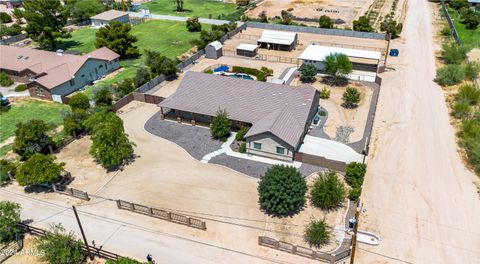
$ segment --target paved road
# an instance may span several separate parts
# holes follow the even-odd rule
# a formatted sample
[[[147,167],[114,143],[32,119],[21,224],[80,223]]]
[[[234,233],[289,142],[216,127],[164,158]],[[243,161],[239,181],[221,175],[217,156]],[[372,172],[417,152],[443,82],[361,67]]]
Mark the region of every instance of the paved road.
[[[185,22],[188,18],[189,17],[176,16],[168,15],[150,14],[150,18],[162,20],[169,20],[174,21]],[[225,24],[230,22],[231,21],[225,20],[212,19],[204,18],[199,18],[199,22],[205,24],[220,25]],[[143,18],[144,16],[142,13],[138,12],[128,12],[130,16],[134,17]],[[241,26],[242,22],[237,22],[239,26],[240,24]]]
[[[378,247],[360,244],[357,253],[356,263],[463,263],[480,263],[480,232],[477,227],[480,222],[480,198],[473,182],[479,178],[466,169],[457,151],[454,131],[450,124],[448,111],[441,87],[434,83],[435,69],[434,50],[440,46],[432,41],[432,23],[427,1],[410,0],[402,38],[393,42],[391,47],[400,48],[400,58],[390,58],[390,66],[397,70],[382,74],[383,82],[375,121],[374,136],[369,159],[368,170],[361,198],[366,211],[361,214],[360,229],[380,234],[382,241]]]

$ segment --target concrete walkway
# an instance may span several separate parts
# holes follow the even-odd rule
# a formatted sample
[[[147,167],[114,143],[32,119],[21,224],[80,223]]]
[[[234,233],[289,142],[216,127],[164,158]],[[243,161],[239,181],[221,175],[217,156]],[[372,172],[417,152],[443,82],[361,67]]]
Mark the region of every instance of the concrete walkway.
[[[187,21],[188,17],[176,16],[168,15],[150,14],[148,18],[154,19],[175,21],[182,22],[183,22]],[[204,18],[199,18],[199,22],[204,24],[219,25],[227,24],[231,21],[225,20],[212,19]],[[143,14],[139,12],[128,12],[131,17],[144,18],[144,14]],[[236,22],[239,26],[244,23],[240,22]]]
[[[274,159],[267,158],[243,153],[236,152],[231,149],[230,146],[235,139],[236,132],[232,132],[230,137],[222,144],[221,149],[217,150],[206,155],[202,158],[201,162],[208,163],[213,157],[218,156],[222,154],[226,154],[228,156],[259,162],[274,165],[282,165],[293,166],[298,169],[303,163],[295,161],[293,162],[286,162]]]
[[[328,159],[346,162],[346,163],[353,162],[362,162],[363,156],[350,147],[344,144],[335,141],[307,135],[304,140],[304,143],[300,146],[299,152],[324,157]]]

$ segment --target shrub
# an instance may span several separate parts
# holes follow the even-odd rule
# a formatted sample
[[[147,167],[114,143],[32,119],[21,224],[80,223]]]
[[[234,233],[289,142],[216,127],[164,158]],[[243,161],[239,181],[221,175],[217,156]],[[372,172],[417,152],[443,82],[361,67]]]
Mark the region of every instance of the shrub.
[[[460,144],[465,150],[469,162],[478,174],[480,171],[480,111],[476,111],[478,112],[474,115],[476,119],[468,119],[463,121],[462,123],[460,132],[458,133],[460,140]]]
[[[326,28],[330,29],[333,28],[334,24],[332,20],[329,16],[325,15],[322,15],[319,19],[319,27],[322,28]]]
[[[346,169],[345,180],[350,186],[354,187],[358,187],[362,186],[364,177],[366,173],[366,164],[357,162],[352,162],[348,164]]]
[[[67,135],[71,135],[74,136],[79,134],[85,131],[85,127],[84,122],[86,119],[88,115],[86,111],[82,109],[75,109],[70,113],[65,116],[63,120],[64,131]]]
[[[262,66],[261,69],[262,72],[265,73],[266,76],[272,76],[273,74],[273,69],[271,69],[265,66]]]
[[[244,140],[244,136],[245,136],[249,129],[249,127],[243,126],[237,133],[235,137],[235,140],[238,141],[242,141]]]
[[[117,96],[121,98],[134,91],[135,89],[134,80],[130,78],[127,78],[122,81],[118,83],[116,83],[115,91],[116,91]]]
[[[243,73],[252,75],[256,76],[257,80],[260,81],[266,81],[266,75],[271,71],[273,74],[273,70],[266,68],[265,71],[252,68],[236,66],[233,66],[232,69],[233,72],[239,73]]]
[[[45,155],[38,153],[31,156],[28,160],[19,166],[18,171],[16,175],[16,178],[20,186],[26,186],[34,184],[54,183],[58,181],[64,166],[64,163],[55,163],[55,157],[51,155]]]
[[[314,205],[322,209],[330,210],[339,207],[342,203],[345,198],[346,194],[346,190],[344,185],[338,178],[336,172],[327,172],[329,173],[319,174],[320,177],[314,181],[313,186],[310,192],[311,200]]]
[[[349,200],[356,201],[360,198],[361,194],[362,188],[358,186],[351,188],[348,195]]]
[[[75,264],[82,263],[84,259],[84,256],[82,248],[82,243],[75,238],[75,234],[73,232],[65,233],[65,230],[60,224],[52,226],[45,236],[41,236],[36,239],[37,249],[42,252],[41,260],[42,260],[48,263],[57,264]]]
[[[32,119],[24,123],[17,124],[13,149],[14,152],[20,155],[23,159],[27,159],[31,156],[36,153],[48,153],[48,145],[52,143],[51,137],[47,134],[51,129],[51,127],[41,120]]]
[[[14,24],[6,29],[6,35],[13,36],[14,36],[18,35],[22,33],[22,27],[17,23]]]
[[[354,31],[369,32],[373,32],[374,30],[372,26],[370,25],[370,21],[368,17],[369,16],[360,16],[358,20],[354,20],[353,23],[353,29]]]
[[[464,69],[465,77],[468,80],[472,80],[476,79],[479,73],[480,69],[480,65],[476,62],[467,62],[465,65]]]
[[[18,231],[17,225],[20,221],[20,206],[18,203],[7,201],[0,201],[0,243],[4,243],[15,240],[16,235]]]
[[[143,263],[133,259],[126,257],[119,257],[116,261],[108,259],[105,263],[106,264],[143,264]]]
[[[450,64],[436,70],[436,76],[435,80],[438,84],[443,85],[452,85],[456,84],[460,82],[465,78],[465,74],[461,66],[459,65],[454,64]]]
[[[210,128],[211,134],[215,139],[219,139],[225,142],[230,134],[231,123],[228,117],[228,113],[224,110],[218,110],[215,117],[213,117]]]
[[[144,68],[139,68],[138,70],[137,68],[136,74],[134,80],[134,86],[138,88],[139,87],[151,80],[151,75],[148,69]]]
[[[15,82],[4,72],[0,72],[0,86],[4,86],[5,87],[10,86]]]
[[[16,93],[17,92],[21,92],[26,90],[28,89],[27,85],[23,84],[19,84],[21,85],[17,85],[15,88]]]
[[[466,100],[457,100],[453,103],[452,108],[452,116],[459,119],[468,117],[470,113],[470,109],[471,107],[468,101]]]
[[[468,8],[469,5],[467,0],[453,0],[449,2],[450,7],[451,7],[456,10],[458,10],[462,8]]]
[[[381,24],[380,30],[381,28],[381,30],[391,34],[392,36],[392,38],[397,38],[401,32],[403,28],[403,27],[402,23],[398,23],[390,17],[388,18],[386,18]]]
[[[280,23],[285,25],[289,25],[292,24],[293,20],[293,16],[290,12],[286,10],[282,10],[281,13],[281,19]]]
[[[246,143],[244,142],[242,142],[240,146],[239,151],[241,153],[246,153]]]
[[[212,71],[214,70],[208,69],[210,70],[205,70],[204,73],[211,74],[215,73]]]
[[[85,110],[89,109],[90,107],[89,98],[83,93],[76,93],[76,94],[70,97],[68,101],[68,104],[72,110],[80,109]]]
[[[148,51],[147,49],[146,54],[146,65],[150,67],[150,70],[152,74],[156,75],[160,75],[162,74],[166,76],[175,76],[178,70],[176,66],[177,64],[177,60],[174,60],[162,55],[161,53],[154,51]]]
[[[303,66],[300,71],[301,73],[300,80],[303,82],[307,83],[311,83],[315,82],[317,73],[317,68],[312,64],[307,64]]]
[[[351,87],[347,87],[343,95],[344,106],[347,108],[353,108],[357,107],[357,106],[360,101],[360,94],[357,88]]]
[[[325,72],[333,77],[335,82],[337,82],[341,79],[347,78],[345,77],[352,72],[353,65],[349,59],[345,54],[339,53],[332,53],[325,57],[325,58],[323,62],[325,65]]]
[[[268,23],[268,18],[267,13],[264,9],[259,15],[258,18],[259,16],[259,21],[263,23]]]
[[[94,95],[94,99],[95,105],[104,106],[111,106],[113,101],[113,98],[112,93],[109,88],[104,87],[96,92]]]
[[[202,26],[201,25],[198,17],[194,16],[195,17],[189,17],[186,22],[186,27],[188,31],[193,32],[197,32],[201,31]]]
[[[466,47],[457,45],[454,41],[449,43],[444,43],[442,46],[442,57],[446,64],[461,64],[466,58],[468,49]]]
[[[9,23],[13,21],[10,15],[4,12],[0,12],[0,22],[3,23]]]
[[[331,236],[328,225],[326,224],[324,220],[320,220],[318,221],[312,220],[308,225],[306,228],[304,233],[305,239],[311,247],[312,246],[317,247],[321,247],[322,245],[327,244]]]
[[[323,99],[328,99],[330,96],[330,90],[326,88],[322,88],[322,90],[320,92],[320,98]]]
[[[9,175],[13,176],[16,174],[16,170],[18,166],[18,164],[17,162],[13,162],[8,160],[3,159],[1,160],[0,161],[0,186],[10,181],[10,177]]]
[[[260,207],[269,214],[280,215],[287,215],[299,210],[305,204],[305,195],[307,188],[305,180],[299,171],[293,167],[282,165],[274,165],[269,168],[265,174],[261,179],[258,186],[259,198]]]
[[[445,25],[440,32],[442,36],[451,36],[452,34],[450,27],[447,25]]]
[[[475,88],[472,84],[465,84],[461,86],[460,87],[458,93],[456,96],[456,100],[462,100],[466,101],[469,105],[476,105],[480,103],[480,90]]]

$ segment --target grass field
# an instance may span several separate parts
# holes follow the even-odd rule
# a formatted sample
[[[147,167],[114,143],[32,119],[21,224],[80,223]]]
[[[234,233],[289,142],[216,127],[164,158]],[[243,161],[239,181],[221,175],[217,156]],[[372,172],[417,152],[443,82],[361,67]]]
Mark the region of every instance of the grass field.
[[[480,47],[480,27],[475,30],[472,30],[466,29],[464,24],[460,23],[461,19],[461,18],[457,11],[452,9],[449,9],[448,11],[452,20],[463,45],[467,46],[471,48],[478,47]]]
[[[17,103],[13,103],[11,109],[7,112],[0,114],[0,142],[2,142],[14,135],[16,124],[33,119],[39,119],[54,125],[55,127],[59,126],[62,122],[61,110],[68,109],[68,106],[57,103],[28,99]]]
[[[166,56],[172,58],[176,57],[187,51],[192,47],[191,40],[198,38],[200,34],[199,32],[192,33],[187,31],[185,23],[181,22],[157,20],[150,20],[143,23],[133,26],[131,31],[138,39],[135,45],[139,47],[141,55],[139,58],[127,60],[121,60],[119,64],[123,67],[122,71],[117,74],[112,78],[100,81],[95,85],[109,85],[126,78],[134,77],[137,69],[144,66],[145,59],[144,50],[152,50],[160,52]],[[72,50],[80,52],[83,54],[95,50],[95,34],[98,29],[92,29],[88,27],[84,27],[74,31],[71,38],[62,40],[60,47],[66,50]],[[210,30],[211,26],[203,24],[202,29]],[[86,94],[91,96],[91,88],[87,88]]]
[[[168,0],[153,0],[145,4],[142,6],[149,9],[151,13],[158,14],[168,15],[187,16],[196,16],[204,18],[217,18],[218,15],[224,14],[226,15],[235,12],[236,8],[236,5],[231,3],[223,3],[219,1],[205,0],[184,0],[184,8],[187,12],[182,12],[180,13],[176,11],[176,5],[174,1]]]

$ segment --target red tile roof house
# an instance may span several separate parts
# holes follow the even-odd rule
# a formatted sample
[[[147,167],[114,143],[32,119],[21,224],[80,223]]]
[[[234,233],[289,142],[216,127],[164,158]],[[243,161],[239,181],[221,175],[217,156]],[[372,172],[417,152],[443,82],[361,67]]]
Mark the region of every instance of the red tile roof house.
[[[63,52],[53,52],[27,48],[23,48],[12,46],[0,45],[0,71],[5,72],[17,81],[26,83],[29,88],[30,96],[60,102],[64,102],[63,98],[90,83],[101,78],[107,74],[116,70],[120,67],[119,62],[120,55],[105,47],[96,50],[84,55],[63,54]]]
[[[300,147],[319,106],[319,92],[310,85],[303,85],[296,87],[265,82],[246,80],[223,76],[188,71],[174,94],[164,100],[159,104],[163,118],[179,118],[183,121],[188,120],[193,123],[210,123],[211,119],[219,109],[225,109],[232,123],[232,127],[237,129],[243,126],[251,127],[245,137],[247,144],[247,153],[287,161],[292,161],[295,153]]]

